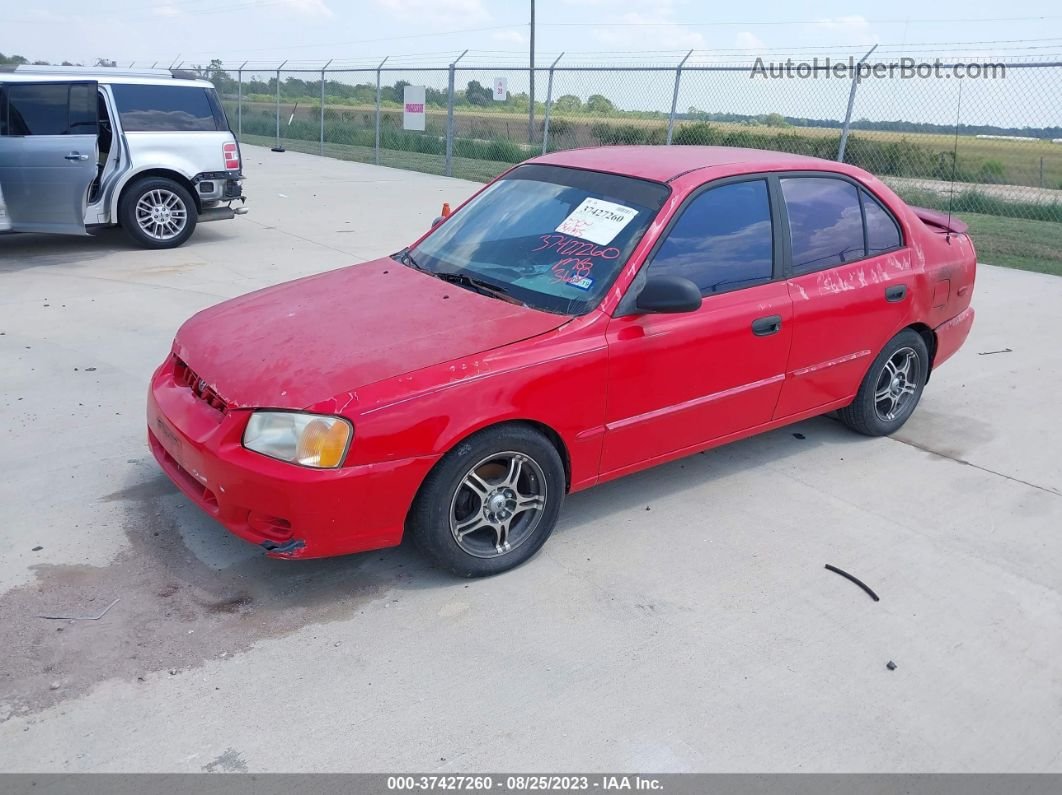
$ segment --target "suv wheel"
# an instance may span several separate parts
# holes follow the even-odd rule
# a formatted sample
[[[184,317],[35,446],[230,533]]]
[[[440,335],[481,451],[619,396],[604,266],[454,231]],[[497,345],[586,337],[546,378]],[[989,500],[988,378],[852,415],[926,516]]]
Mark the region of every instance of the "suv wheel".
[[[174,248],[185,242],[195,229],[197,218],[196,204],[188,191],[175,181],[164,178],[148,178],[135,183],[126,190],[119,204],[119,218],[122,226],[128,235],[142,247],[156,249]]]

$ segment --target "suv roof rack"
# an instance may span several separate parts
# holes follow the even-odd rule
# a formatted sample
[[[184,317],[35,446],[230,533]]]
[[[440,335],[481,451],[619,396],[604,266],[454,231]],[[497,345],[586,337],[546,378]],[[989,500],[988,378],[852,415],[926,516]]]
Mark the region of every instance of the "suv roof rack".
[[[0,66],[0,71],[36,74],[66,74],[70,75],[99,74],[112,75],[118,77],[169,77],[177,79],[203,79],[193,71],[163,68],[151,69],[126,69],[114,67],[58,66],[46,65],[18,64],[13,66],[9,65]]]

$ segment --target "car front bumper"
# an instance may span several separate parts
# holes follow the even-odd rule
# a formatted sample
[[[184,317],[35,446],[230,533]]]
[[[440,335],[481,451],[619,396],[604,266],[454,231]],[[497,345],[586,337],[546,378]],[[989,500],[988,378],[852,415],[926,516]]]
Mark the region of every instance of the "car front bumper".
[[[237,536],[263,547],[271,556],[289,558],[325,557],[387,547],[400,544],[407,511],[424,477],[437,459],[432,456],[329,469],[316,469],[285,463],[245,449],[241,441],[250,410],[217,410],[176,379],[172,356],[153,376],[147,402],[148,443],[161,468],[189,499]]]

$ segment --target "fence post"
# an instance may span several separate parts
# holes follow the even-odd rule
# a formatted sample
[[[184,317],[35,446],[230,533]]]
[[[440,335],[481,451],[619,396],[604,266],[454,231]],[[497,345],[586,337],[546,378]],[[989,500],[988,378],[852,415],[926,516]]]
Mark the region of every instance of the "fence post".
[[[843,162],[850,128],[851,119],[853,111],[857,87],[860,81],[860,73],[862,65],[876,49],[878,45],[874,44],[871,48],[858,62],[855,68],[855,73],[852,77],[852,81],[837,157],[837,162]]]
[[[320,153],[323,157],[324,153],[325,121],[325,73],[328,67],[332,62],[332,58],[321,68],[321,92],[320,115]]]
[[[547,154],[548,148],[551,112],[554,71],[556,66],[565,53],[563,51],[555,60],[550,67],[548,74],[547,95],[545,107],[544,126],[542,152],[543,155]]]
[[[238,74],[238,98],[237,111],[238,123],[237,136],[242,142],[242,74],[247,62],[245,61],[243,65],[237,70]]]
[[[680,86],[681,73],[684,65],[688,59],[692,54],[692,48],[676,67],[676,71],[671,108],[667,127],[666,144],[671,146],[674,123],[675,119]]]
[[[281,71],[286,62],[286,60],[276,69],[276,141],[275,145],[271,150],[275,152],[281,152],[285,151],[280,142],[280,105]]]
[[[452,160],[454,129],[454,121],[453,117],[455,93],[455,75],[457,63],[468,53],[467,49],[449,65],[447,122],[445,142],[445,167],[444,172],[447,177],[452,176]]]
[[[375,164],[380,166],[381,130],[381,106],[382,100],[381,77],[381,71],[389,56],[386,56],[380,63],[376,71],[376,96],[375,119]]]

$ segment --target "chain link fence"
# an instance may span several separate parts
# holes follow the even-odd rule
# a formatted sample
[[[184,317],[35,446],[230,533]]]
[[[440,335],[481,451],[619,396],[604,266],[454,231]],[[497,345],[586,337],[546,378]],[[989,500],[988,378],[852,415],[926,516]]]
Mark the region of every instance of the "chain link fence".
[[[536,154],[578,147],[629,144],[746,146],[845,160],[876,174],[912,204],[952,210],[970,223],[984,261],[1062,274],[1062,62],[997,59],[980,63],[898,60],[815,59],[811,62],[700,63],[688,57],[669,66],[563,64],[562,58],[535,70],[535,101],[531,101],[530,71],[525,67],[451,63],[416,68],[384,62],[358,69],[243,65],[232,71],[216,64],[206,74],[220,89],[234,127],[244,142],[483,181]],[[405,129],[403,122],[404,87],[424,87],[424,131]]]

